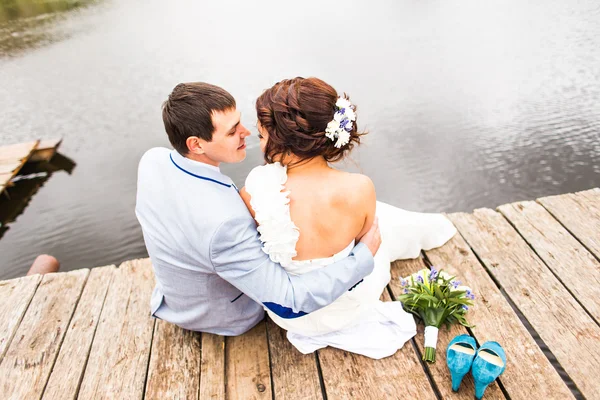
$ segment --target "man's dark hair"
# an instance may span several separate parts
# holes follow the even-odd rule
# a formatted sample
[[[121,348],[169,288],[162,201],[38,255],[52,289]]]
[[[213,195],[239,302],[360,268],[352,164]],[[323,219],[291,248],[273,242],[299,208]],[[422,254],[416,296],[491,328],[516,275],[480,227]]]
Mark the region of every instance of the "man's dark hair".
[[[186,143],[188,137],[195,136],[207,141],[211,141],[215,128],[212,122],[212,113],[216,111],[224,111],[236,108],[235,100],[231,94],[217,86],[201,82],[193,82],[191,83],[181,83],[177,85],[162,106],[162,116],[166,132],[172,145],[180,154],[185,155],[189,152]]]

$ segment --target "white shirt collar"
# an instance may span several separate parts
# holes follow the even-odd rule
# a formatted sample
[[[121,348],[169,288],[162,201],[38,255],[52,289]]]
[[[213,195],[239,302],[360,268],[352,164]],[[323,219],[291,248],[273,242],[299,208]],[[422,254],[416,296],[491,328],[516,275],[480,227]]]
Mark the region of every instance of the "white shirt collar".
[[[195,163],[203,167],[208,168],[220,173],[221,172],[219,167],[217,166],[211,165],[203,162],[192,160],[188,158],[188,161],[189,159],[191,163]]]
[[[222,174],[219,167],[196,161],[183,156],[175,150],[171,150],[170,156],[173,163],[178,168],[184,172],[202,179],[207,179],[228,186],[233,185],[232,179]]]
[[[199,167],[207,168],[220,173],[220,167],[209,164],[191,159],[180,154],[175,150],[171,150],[172,157],[176,160],[183,161],[187,166],[192,168],[195,170]]]

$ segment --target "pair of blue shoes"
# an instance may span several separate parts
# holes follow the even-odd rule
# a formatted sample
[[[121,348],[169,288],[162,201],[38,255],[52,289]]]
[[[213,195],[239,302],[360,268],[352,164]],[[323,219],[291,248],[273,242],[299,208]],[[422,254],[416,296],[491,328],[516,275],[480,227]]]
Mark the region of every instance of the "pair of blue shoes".
[[[475,395],[476,399],[481,400],[488,385],[494,381],[503,373],[506,367],[506,357],[504,349],[496,342],[490,341],[486,342],[478,349],[474,338],[468,335],[464,334],[456,337],[450,342],[447,348],[447,364],[451,374],[452,382],[452,390],[456,392],[458,390],[463,378],[470,370],[474,379],[475,387]]]

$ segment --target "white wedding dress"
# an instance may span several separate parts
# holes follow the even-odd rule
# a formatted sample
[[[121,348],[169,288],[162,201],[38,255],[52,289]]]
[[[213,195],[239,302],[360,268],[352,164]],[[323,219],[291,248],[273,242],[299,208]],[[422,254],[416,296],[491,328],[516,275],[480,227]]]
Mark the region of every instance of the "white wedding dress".
[[[284,319],[266,309],[268,315],[274,322],[287,331],[287,339],[302,353],[307,354],[324,347],[331,346],[377,359],[392,355],[416,334],[416,326],[412,315],[404,311],[400,302],[383,302],[379,300],[383,291],[390,280],[390,261],[418,257],[421,251],[441,246],[455,234],[456,230],[450,221],[440,214],[428,214],[409,212],[378,201],[376,211],[382,236],[382,243],[375,257],[374,271],[360,283],[328,306],[304,316],[292,319]],[[280,263],[289,273],[299,275],[327,265],[346,257],[354,247],[354,241],[338,254],[328,258],[297,261],[292,258],[296,256],[295,246],[301,233],[290,218],[288,191],[284,187],[287,180],[287,169],[278,163],[255,167],[246,179],[245,187],[250,197],[264,250],[274,262]]]

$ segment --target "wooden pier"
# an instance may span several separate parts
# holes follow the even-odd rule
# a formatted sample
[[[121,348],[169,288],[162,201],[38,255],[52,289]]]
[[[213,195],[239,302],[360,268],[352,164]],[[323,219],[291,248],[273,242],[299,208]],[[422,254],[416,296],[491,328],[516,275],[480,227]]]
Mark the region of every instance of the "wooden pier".
[[[12,186],[11,182],[27,162],[38,162],[50,160],[63,140],[61,139],[50,139],[41,141],[39,140],[0,147],[0,196],[7,188]]]
[[[63,139],[51,139],[49,140],[37,140],[29,142],[10,145],[0,147],[0,239],[9,226],[26,207],[33,196],[54,171],[64,170],[70,173],[74,166],[72,160],[58,154],[57,150]]]
[[[149,316],[149,300],[155,279],[148,259],[127,261],[118,268],[111,266],[8,280],[0,283],[0,397],[4,399],[295,399],[473,399],[473,382],[467,375],[458,393],[451,392],[449,375],[445,362],[445,347],[451,338],[468,330],[459,326],[440,331],[436,364],[421,363],[422,331],[393,356],[380,361],[329,348],[303,356],[286,341],[285,332],[268,319],[240,337],[224,337],[187,331]],[[485,399],[600,399],[600,295],[600,188],[587,191],[504,205],[495,210],[479,209],[470,214],[460,213],[448,215],[460,232],[443,247],[425,253],[418,259],[393,263],[391,283],[382,297],[392,301],[400,292],[398,279],[429,264],[455,274],[474,289],[477,298],[468,318],[476,327],[469,331],[480,344],[490,339],[502,343],[509,358],[505,374],[487,389]]]

